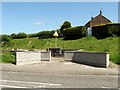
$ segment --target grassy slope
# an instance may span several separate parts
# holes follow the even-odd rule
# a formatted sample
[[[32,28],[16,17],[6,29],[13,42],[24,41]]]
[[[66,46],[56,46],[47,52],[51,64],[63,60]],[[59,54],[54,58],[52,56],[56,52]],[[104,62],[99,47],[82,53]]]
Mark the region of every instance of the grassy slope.
[[[111,37],[103,39],[97,40],[96,38],[92,37],[85,37],[80,39],[74,40],[64,40],[61,38],[57,39],[57,46],[61,48],[70,49],[82,49],[86,51],[96,51],[109,52],[110,54],[110,60],[115,63],[119,63],[120,65],[120,56],[118,56],[118,37]],[[46,49],[52,47],[54,47],[54,38],[49,39],[45,39],[31,38],[27,38],[23,39],[16,39],[9,42],[6,47],[3,48],[6,48],[11,49],[11,48],[32,49]]]
[[[15,63],[15,55],[11,54],[13,53],[7,52],[2,52],[2,57],[0,54],[0,62],[9,63]],[[2,59],[1,60],[1,58],[2,58]]]

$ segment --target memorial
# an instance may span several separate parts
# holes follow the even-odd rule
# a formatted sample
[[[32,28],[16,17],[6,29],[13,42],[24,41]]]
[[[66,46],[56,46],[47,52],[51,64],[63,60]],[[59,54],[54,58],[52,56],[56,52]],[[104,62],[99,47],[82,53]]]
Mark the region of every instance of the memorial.
[[[64,53],[65,57],[65,61],[69,61],[76,62],[82,64],[95,66],[99,67],[103,67],[107,68],[109,65],[109,53],[105,52],[85,52],[81,51],[83,52],[79,51],[65,51],[65,55]]]
[[[29,64],[38,63],[42,61],[51,61],[51,52],[49,51],[26,51],[24,52],[16,52],[15,55],[16,60],[15,58],[16,62],[16,65],[24,65]]]

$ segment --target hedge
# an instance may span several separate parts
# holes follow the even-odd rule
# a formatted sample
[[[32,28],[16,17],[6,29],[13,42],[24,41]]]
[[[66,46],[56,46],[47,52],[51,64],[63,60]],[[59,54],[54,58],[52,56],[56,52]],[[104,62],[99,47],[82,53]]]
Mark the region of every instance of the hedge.
[[[92,35],[96,37],[97,38],[104,38],[114,36],[120,36],[120,23],[112,23],[114,24],[109,24],[96,26],[92,27]]]
[[[5,41],[9,41],[13,38],[9,35],[3,34],[4,35],[0,35],[0,42]]]
[[[55,30],[51,30],[53,31],[42,31],[37,34],[38,37],[39,35],[39,39],[49,38],[53,38],[54,36],[53,35],[55,32]],[[60,30],[56,30],[59,35],[58,38],[60,38],[61,37],[60,32]]]
[[[19,32],[18,34],[12,33],[14,34],[11,34],[12,39],[17,39],[26,38],[27,36],[27,34],[23,32]]]
[[[66,28],[71,28],[71,23],[69,21],[65,21],[61,27],[60,30],[61,34],[63,34],[63,30]]]
[[[115,23],[113,24],[107,24],[108,29],[110,34],[112,34],[114,36],[115,35],[120,36],[120,23]]]
[[[63,30],[63,34],[65,39],[72,39],[77,38],[81,38],[85,36],[86,36],[86,27],[84,26],[76,26],[78,27],[67,28]]]

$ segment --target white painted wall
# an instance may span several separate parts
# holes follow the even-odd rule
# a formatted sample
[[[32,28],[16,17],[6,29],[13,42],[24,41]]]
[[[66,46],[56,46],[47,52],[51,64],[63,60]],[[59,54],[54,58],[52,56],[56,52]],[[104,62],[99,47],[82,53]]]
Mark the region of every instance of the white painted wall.
[[[92,36],[92,29],[93,28],[89,27],[87,29],[87,36]]]

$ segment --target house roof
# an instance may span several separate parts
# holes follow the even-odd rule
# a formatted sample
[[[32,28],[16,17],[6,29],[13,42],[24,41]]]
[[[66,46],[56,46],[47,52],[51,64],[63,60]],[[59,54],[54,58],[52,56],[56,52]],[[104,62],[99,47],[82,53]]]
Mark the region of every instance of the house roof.
[[[92,19],[90,21],[85,24],[85,26],[89,24],[90,22],[95,20],[95,19],[100,17],[101,19],[101,17],[105,19],[109,22],[111,22],[109,19],[102,15],[102,11],[100,11],[100,14],[93,18],[92,16]]]

